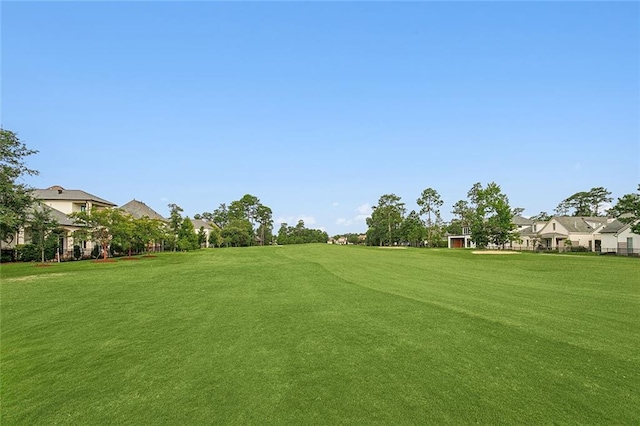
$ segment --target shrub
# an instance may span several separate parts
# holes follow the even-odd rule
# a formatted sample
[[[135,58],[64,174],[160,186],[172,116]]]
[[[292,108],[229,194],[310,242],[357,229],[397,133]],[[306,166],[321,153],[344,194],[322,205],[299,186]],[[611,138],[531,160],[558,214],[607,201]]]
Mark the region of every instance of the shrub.
[[[12,262],[14,259],[14,250],[4,250],[4,248],[1,252],[0,257],[0,262],[4,263],[7,262]]]
[[[23,244],[19,245],[16,245],[16,260],[25,262],[34,261],[40,260],[40,254],[38,249],[36,245],[32,244]]]
[[[571,252],[590,252],[589,248],[582,246],[572,246],[570,249]]]

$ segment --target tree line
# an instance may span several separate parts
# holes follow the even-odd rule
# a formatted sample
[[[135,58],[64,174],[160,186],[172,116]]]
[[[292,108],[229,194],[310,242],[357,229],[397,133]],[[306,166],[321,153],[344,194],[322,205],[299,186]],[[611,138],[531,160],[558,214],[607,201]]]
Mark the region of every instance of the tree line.
[[[284,245],[289,244],[323,243],[327,242],[329,238],[328,234],[324,231],[317,229],[312,229],[306,228],[303,220],[299,220],[294,228],[286,223],[282,223],[277,235],[277,242]]]
[[[373,210],[371,217],[367,218],[367,245],[390,245],[407,244],[413,246],[446,247],[445,234],[462,234],[462,227],[468,227],[471,233],[471,237],[478,247],[485,247],[490,243],[502,245],[514,240],[516,236],[512,222],[512,216],[518,212],[512,210],[507,197],[496,183],[492,182],[484,187],[478,182],[468,191],[468,200],[461,200],[454,204],[453,213],[458,217],[447,224],[442,220],[441,213],[443,201],[439,193],[434,188],[426,188],[415,202],[421,209],[410,211],[407,215],[405,205],[396,194],[386,194],[381,196]]]
[[[461,235],[465,227],[476,247],[483,248],[491,244],[504,247],[508,243],[519,240],[519,235],[513,222],[513,217],[522,213],[524,209],[511,207],[507,196],[494,181],[484,186],[480,183],[475,183],[468,192],[466,200],[460,200],[453,204],[451,213],[455,216],[448,224],[442,220],[440,211],[443,202],[438,192],[432,188],[425,189],[416,201],[420,209],[411,211],[407,214],[405,203],[395,194],[385,194],[380,197],[371,215],[366,221],[368,227],[366,240],[368,245],[393,245],[404,244],[413,246],[441,247],[446,246],[445,235]],[[612,201],[611,192],[603,187],[595,187],[588,191],[577,192],[560,202],[554,213],[559,216],[569,215],[578,216],[599,216],[605,214],[626,223],[633,223],[632,231],[640,234],[640,185],[638,185],[638,192],[627,194],[620,198],[614,206],[606,210],[602,206]],[[529,219],[548,222],[552,216],[543,211]]]
[[[160,242],[168,250],[190,250],[202,247],[244,246],[274,244],[272,210],[252,194],[246,194],[228,205],[223,203],[211,212],[196,214],[193,219],[204,219],[211,227],[208,236],[203,227],[196,231],[190,218],[182,216],[183,209],[175,204],[169,204],[170,214],[168,223],[143,217],[138,220],[120,209],[93,210],[69,215],[82,228],[73,234],[77,251],[84,241],[94,241],[106,257],[107,247],[122,252],[147,251]],[[432,188],[425,189],[416,200],[419,209],[407,213],[405,203],[395,194],[382,194],[367,221],[367,245],[407,244],[417,246],[437,247],[446,245],[445,234],[461,234],[466,227],[479,248],[489,244],[504,245],[519,238],[512,222],[513,216],[522,213],[522,208],[510,208],[508,198],[494,181],[484,186],[480,183],[474,184],[468,192],[466,200],[460,200],[453,205],[454,219],[447,223],[442,220],[440,212],[443,202],[438,192]],[[0,128],[0,247],[22,228],[28,227],[34,243],[32,249],[43,259],[55,248],[61,231],[49,209],[32,196],[32,188],[19,180],[26,175],[38,175],[37,171],[26,166],[25,158],[38,152],[27,148],[14,132]],[[602,186],[575,193],[560,202],[554,211],[555,215],[596,216],[606,214],[632,225],[633,232],[640,233],[640,184],[636,193],[624,194],[609,210],[602,207],[612,201],[611,192]],[[306,228],[302,220],[295,227],[282,223],[277,236],[278,244],[293,244],[328,241],[328,235],[324,231]],[[544,211],[530,219],[545,221],[552,217]]]

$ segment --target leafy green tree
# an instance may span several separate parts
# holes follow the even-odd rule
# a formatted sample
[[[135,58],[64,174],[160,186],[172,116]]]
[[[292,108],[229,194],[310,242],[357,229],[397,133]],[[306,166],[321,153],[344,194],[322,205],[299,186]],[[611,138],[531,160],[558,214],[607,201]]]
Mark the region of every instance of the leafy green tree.
[[[617,203],[607,212],[611,215],[625,222],[630,222],[635,221],[636,218],[640,217],[640,184],[638,187],[638,193],[634,193],[626,194],[619,198],[618,197]],[[620,217],[624,215],[626,217]]]
[[[44,242],[44,259],[52,259],[56,258],[56,255],[59,255],[60,244],[60,240],[66,233],[63,229],[59,228],[55,228],[50,231],[47,235]]]
[[[509,206],[507,197],[498,196],[492,200],[491,210],[492,208],[493,213],[487,220],[491,242],[496,245],[504,247],[506,243],[516,240],[518,236],[514,229],[513,220],[513,211]]]
[[[460,219],[456,218],[454,219],[453,219],[446,225],[445,230],[448,234],[453,235],[462,235],[463,229],[462,222]]]
[[[261,204],[256,207],[255,215],[258,222],[260,224],[259,229],[259,234],[261,238],[261,245],[264,245],[266,241],[266,238],[271,236],[273,223],[272,216],[272,209],[264,205]]]
[[[184,220],[181,215],[183,209],[179,206],[173,203],[168,205],[170,210],[169,225],[169,232],[166,241],[169,246],[172,250],[176,250],[178,246],[177,245],[178,236],[180,229],[180,227]]]
[[[134,221],[136,230],[136,234],[141,244],[146,251],[150,251],[153,245],[162,241],[165,236],[165,225],[163,222],[144,216]]]
[[[221,231],[221,235],[225,244],[228,246],[237,247],[245,247],[252,244],[253,234],[253,229],[251,223],[245,219],[232,219],[227,226],[224,227]]]
[[[593,216],[599,216],[601,206],[606,203],[610,203],[612,201],[611,192],[603,187],[595,187],[590,190],[588,194],[591,205],[591,209]]]
[[[347,241],[350,244],[359,244],[360,242],[359,236],[360,235],[351,233],[346,235]]]
[[[637,193],[626,194],[617,201],[616,205],[609,210],[609,214],[610,214],[618,218],[621,222],[634,224],[632,226],[632,232],[640,235],[640,183],[637,189]]]
[[[367,218],[368,231],[367,232],[367,240],[374,244],[378,244],[382,245],[386,241],[387,245],[391,246],[394,242],[398,242],[400,236],[398,231],[403,220],[406,211],[404,205],[400,197],[394,194],[385,194],[380,197],[377,205],[372,207],[373,211],[371,217]]]
[[[106,260],[108,253],[108,248],[112,240],[116,239],[116,241],[121,242],[125,234],[123,225],[125,218],[119,209],[92,209],[89,211],[76,212],[69,215],[77,225],[83,227],[79,230],[74,232],[74,239],[82,240],[89,240],[97,244],[101,247],[104,259]]]
[[[602,187],[595,187],[588,191],[577,192],[559,203],[555,210],[556,214],[561,215],[567,215],[571,213],[574,216],[598,216],[600,212],[600,206],[604,203],[612,201],[611,192]]]
[[[417,247],[421,245],[427,233],[425,226],[418,213],[412,210],[403,221],[400,227],[400,235],[403,240],[409,242],[411,246]]]
[[[277,236],[277,243],[280,245],[285,245],[289,243],[288,238],[288,224],[286,223],[281,223]]]
[[[457,216],[458,221],[459,220],[461,227],[465,227],[470,225],[471,219],[473,215],[473,210],[469,205],[468,201],[464,200],[460,200],[454,204],[453,207],[452,213]]]
[[[200,246],[198,242],[198,235],[196,234],[194,226],[189,217],[185,217],[182,222],[178,231],[177,245],[180,250],[184,251],[195,250],[199,248]]]
[[[212,228],[209,233],[209,237],[208,241],[209,247],[221,247],[224,241],[222,237],[221,230],[219,227],[214,224],[211,225]]]
[[[282,223],[278,233],[277,241],[279,245],[292,244],[324,243],[328,242],[328,234],[324,231],[317,229],[312,229],[306,228],[303,220],[299,220],[295,227],[289,227],[286,223]]]
[[[426,215],[427,217],[426,224],[427,240],[430,247],[434,247],[434,241],[432,236],[434,233],[434,222],[441,220],[440,213],[440,207],[444,204],[440,196],[436,190],[432,188],[426,188],[417,200],[417,204],[421,207],[420,211],[420,215]],[[434,216],[432,221],[432,215]]]
[[[534,221],[548,221],[552,218],[551,217],[547,212],[543,211],[542,211],[536,215],[531,217],[530,219]]]
[[[117,245],[118,251],[121,249],[127,252],[129,257],[131,257],[133,249],[140,244],[139,229],[135,220],[131,215],[124,211],[120,210],[121,217],[117,224],[117,231],[114,233],[112,241],[112,248]]]
[[[198,243],[200,247],[205,247],[208,245],[208,241],[207,234],[203,226],[201,226],[198,232]]]
[[[25,164],[25,158],[38,152],[30,149],[25,145],[14,132],[0,128],[0,245],[14,236],[22,226],[26,223],[29,210],[34,201],[32,194],[32,188],[25,184],[18,181],[23,175],[38,175],[37,171],[28,168]]]
[[[492,181],[484,189],[480,183],[474,184],[468,193],[471,218],[470,217],[471,237],[478,248],[484,248],[491,242],[498,245],[502,245],[517,238],[512,221],[513,212],[509,205],[507,196],[501,192],[501,187]]]
[[[37,247],[41,254],[41,260],[44,264],[45,258],[46,243],[47,237],[52,231],[58,227],[58,222],[52,217],[50,208],[42,204],[36,204],[32,210],[27,223],[31,234],[32,241]],[[58,241],[57,235],[55,240]]]
[[[212,212],[211,221],[218,225],[218,227],[222,229],[229,223],[230,219],[230,215],[229,210],[225,203],[221,203],[219,207]],[[209,221],[209,217],[202,215]]]

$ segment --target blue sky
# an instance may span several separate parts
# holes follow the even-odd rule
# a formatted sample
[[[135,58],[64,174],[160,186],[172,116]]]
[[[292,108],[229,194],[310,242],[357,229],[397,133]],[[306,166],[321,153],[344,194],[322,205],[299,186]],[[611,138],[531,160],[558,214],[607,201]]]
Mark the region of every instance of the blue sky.
[[[603,185],[617,197],[635,191],[640,180],[640,10],[637,2],[186,2],[5,2],[1,2],[1,124],[39,152],[28,161],[41,175],[25,180],[37,188],[59,185],[69,189],[81,189],[122,205],[135,197],[167,216],[167,203],[177,203],[191,216],[252,193],[273,209],[276,230],[281,220],[293,224],[302,217],[309,227],[323,228],[331,234],[366,231],[364,219],[383,193],[396,193],[413,210],[423,188],[434,187],[444,199],[443,216],[450,219],[451,206],[476,182],[498,182],[514,207],[523,207],[527,216],[554,209],[558,202],[576,192]]]

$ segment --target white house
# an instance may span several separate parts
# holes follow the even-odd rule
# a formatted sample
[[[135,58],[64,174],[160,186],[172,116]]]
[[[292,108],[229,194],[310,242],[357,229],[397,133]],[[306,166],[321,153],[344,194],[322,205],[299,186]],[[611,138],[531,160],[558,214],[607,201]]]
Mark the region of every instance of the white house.
[[[597,232],[597,237],[600,241],[600,252],[605,253],[613,253],[640,256],[640,235],[631,232],[631,223],[626,224],[616,219],[603,227]]]
[[[561,250],[568,246],[576,247],[581,246],[587,248],[591,251],[599,251],[601,240],[595,236],[598,230],[614,219],[603,217],[585,217],[563,216],[555,216],[543,227],[538,232],[540,238],[540,242],[543,247],[554,250]]]

